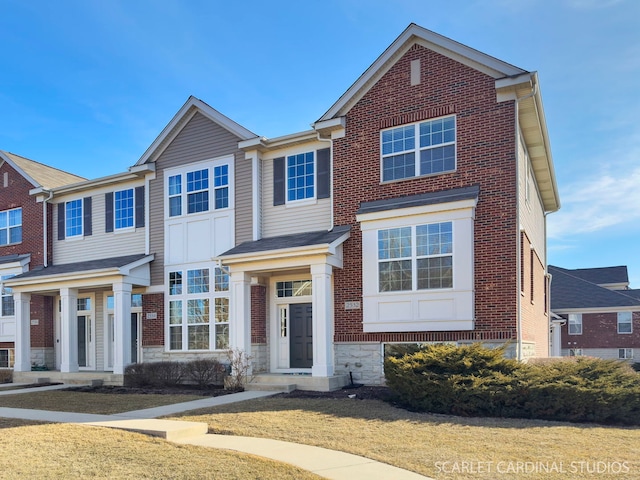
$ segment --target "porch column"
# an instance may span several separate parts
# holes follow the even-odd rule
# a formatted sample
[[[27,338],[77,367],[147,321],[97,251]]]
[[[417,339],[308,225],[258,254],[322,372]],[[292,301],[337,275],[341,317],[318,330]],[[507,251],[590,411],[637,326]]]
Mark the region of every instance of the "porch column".
[[[14,310],[16,326],[15,343],[15,348],[14,371],[21,371],[19,372],[31,371],[30,320],[30,303],[31,295],[28,293],[15,292],[13,296],[14,298]]]
[[[311,265],[312,285],[312,308],[313,342],[313,357],[312,376],[328,377],[334,375],[334,353],[333,349],[334,315],[332,273],[332,266],[327,264]]]
[[[61,302],[60,335],[60,344],[55,347],[60,348],[61,360],[60,372],[76,372],[79,370],[78,359],[78,336],[77,311],[78,289],[62,288],[60,291]]]
[[[123,282],[113,283],[114,301],[114,346],[113,369],[114,374],[124,374],[125,367],[131,363],[131,299],[132,285]]]
[[[240,350],[251,356],[251,329],[250,276],[244,272],[231,272],[230,276],[231,288],[231,312],[230,325],[230,348]]]

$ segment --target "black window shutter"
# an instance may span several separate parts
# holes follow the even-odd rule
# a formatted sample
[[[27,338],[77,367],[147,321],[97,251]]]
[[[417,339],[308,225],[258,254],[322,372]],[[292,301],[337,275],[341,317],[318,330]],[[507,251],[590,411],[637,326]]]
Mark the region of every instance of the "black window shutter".
[[[85,236],[92,236],[92,197],[85,197],[83,200],[83,232]]]
[[[58,204],[58,216],[57,220],[58,234],[58,240],[65,240],[65,203],[63,202]]]
[[[135,227],[140,228],[145,226],[145,205],[144,201],[145,197],[145,186],[140,186],[135,188]]]
[[[281,205],[285,204],[285,195],[286,191],[285,178],[285,161],[284,157],[274,158],[273,163],[274,172],[273,175],[273,205]]]
[[[105,194],[105,232],[110,233],[108,232],[113,232],[114,228],[114,196],[113,192],[109,192]]]
[[[317,150],[317,199],[329,198],[330,194],[330,148]]]

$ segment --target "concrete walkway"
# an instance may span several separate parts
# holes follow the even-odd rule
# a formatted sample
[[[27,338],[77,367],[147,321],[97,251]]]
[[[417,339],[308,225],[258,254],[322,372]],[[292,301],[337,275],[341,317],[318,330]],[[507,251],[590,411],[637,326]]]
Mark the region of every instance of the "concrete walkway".
[[[312,472],[322,477],[335,480],[385,480],[392,479],[405,480],[429,479],[424,476],[363,457],[329,449],[262,438],[207,434],[208,427],[207,423],[160,419],[156,417],[170,415],[185,411],[211,407],[269,396],[277,392],[246,391],[234,394],[205,398],[193,401],[122,413],[114,415],[102,415],[0,407],[0,417],[116,428],[157,436],[176,443],[237,451],[254,455],[293,465]],[[68,388],[67,384],[14,390],[7,390],[0,388],[0,395]]]

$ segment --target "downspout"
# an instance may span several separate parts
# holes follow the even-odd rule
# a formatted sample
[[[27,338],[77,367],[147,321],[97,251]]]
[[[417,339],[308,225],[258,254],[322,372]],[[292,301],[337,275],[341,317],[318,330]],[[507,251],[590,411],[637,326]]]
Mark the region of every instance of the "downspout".
[[[334,226],[334,206],[333,183],[333,142],[331,138],[320,138],[320,132],[316,131],[318,141],[325,142],[329,142],[330,156],[330,162],[329,169],[330,167],[329,178],[330,182],[329,186],[330,192],[329,196],[330,204],[330,221],[329,230],[332,230]]]
[[[44,252],[43,259],[43,266],[46,267],[48,266],[48,222],[47,207],[47,203],[53,196],[53,192],[49,190],[49,196],[43,200],[43,226],[44,230],[43,233],[44,243],[43,254]]]
[[[516,294],[517,302],[517,335],[516,358],[520,362],[522,359],[522,300],[521,263],[522,247],[520,225],[520,209],[519,164],[518,145],[520,141],[519,118],[519,102],[532,97],[536,95],[537,91],[537,84],[533,82],[533,88],[532,92],[522,97],[518,98],[516,93],[515,106],[516,122],[515,126],[516,140],[516,180],[516,200],[517,204],[516,215],[516,220],[517,240],[516,238],[517,252],[516,262],[517,272],[516,278],[517,284],[517,290]]]

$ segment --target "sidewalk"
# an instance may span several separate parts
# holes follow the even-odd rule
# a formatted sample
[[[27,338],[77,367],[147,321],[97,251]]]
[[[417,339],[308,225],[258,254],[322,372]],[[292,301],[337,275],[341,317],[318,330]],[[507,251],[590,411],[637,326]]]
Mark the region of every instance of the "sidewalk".
[[[0,417],[86,425],[123,429],[160,437],[176,443],[231,450],[263,457],[296,466],[328,479],[339,480],[408,480],[429,479],[424,476],[363,457],[329,449],[262,438],[207,434],[208,428],[207,423],[159,419],[157,417],[175,414],[180,412],[202,408],[209,408],[236,402],[271,396],[276,392],[247,391],[238,393],[201,399],[193,401],[122,413],[115,415],[102,415],[0,407]],[[68,388],[64,385],[6,391],[0,388],[0,395],[26,393],[37,391]]]

